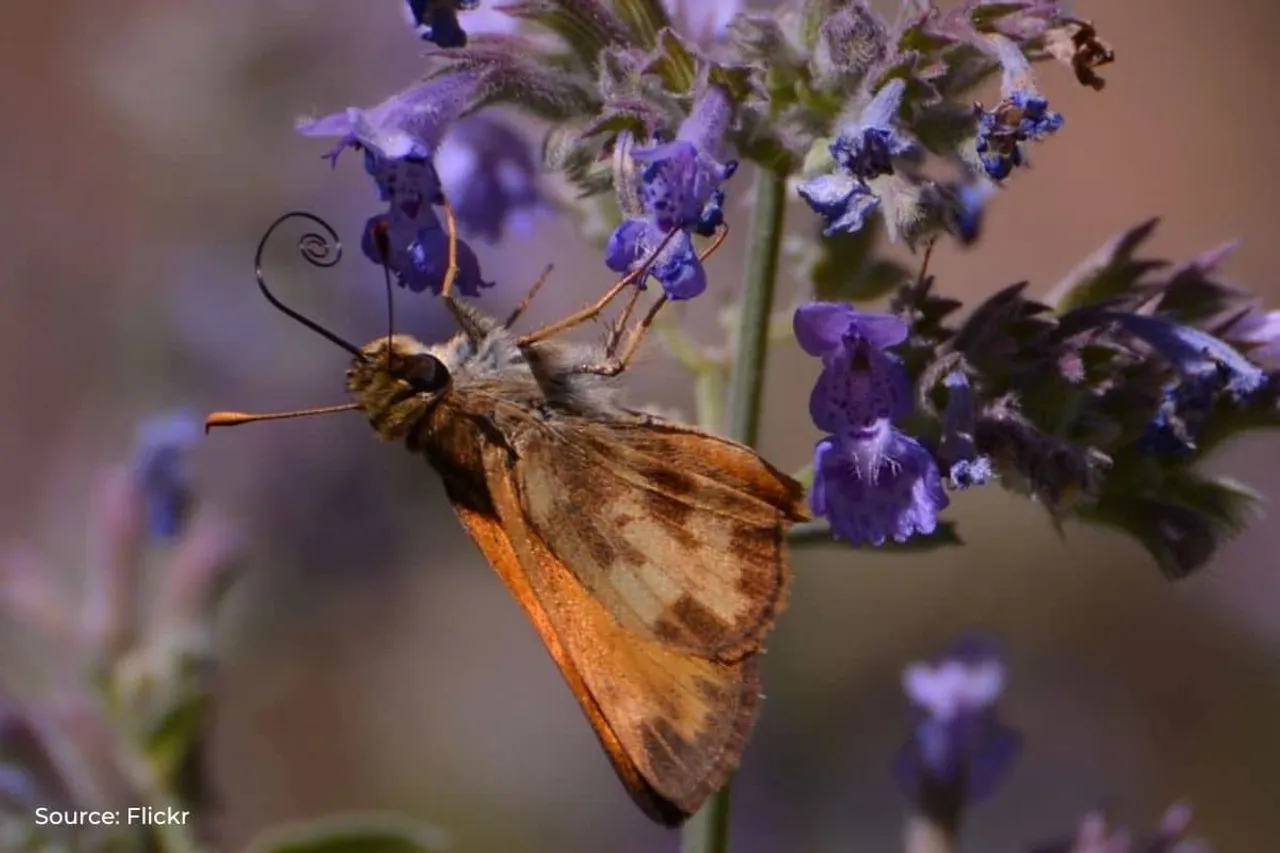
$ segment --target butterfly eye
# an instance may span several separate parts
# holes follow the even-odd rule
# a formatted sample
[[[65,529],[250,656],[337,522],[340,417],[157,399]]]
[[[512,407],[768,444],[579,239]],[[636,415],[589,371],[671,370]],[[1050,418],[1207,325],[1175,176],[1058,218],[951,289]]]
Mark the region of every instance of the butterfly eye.
[[[402,376],[415,393],[433,393],[441,391],[449,384],[450,376],[446,367],[439,359],[427,354],[416,354],[407,358]]]

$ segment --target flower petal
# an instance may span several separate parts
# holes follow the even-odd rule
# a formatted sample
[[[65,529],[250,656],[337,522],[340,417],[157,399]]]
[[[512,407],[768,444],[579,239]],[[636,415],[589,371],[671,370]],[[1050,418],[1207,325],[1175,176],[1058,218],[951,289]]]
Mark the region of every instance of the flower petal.
[[[793,328],[798,342],[805,352],[814,356],[827,355],[840,347],[851,332],[855,332],[875,348],[886,349],[903,343],[909,337],[909,328],[903,320],[892,314],[861,312],[846,303],[832,302],[809,302],[798,307],[793,318]]]
[[[880,545],[889,539],[902,543],[917,533],[930,534],[936,529],[937,513],[949,504],[935,463],[929,453],[918,442],[884,425],[889,434],[875,436],[876,447],[849,437],[828,437],[818,444],[822,452],[815,452],[815,484],[821,479],[828,519],[834,536],[855,545]]]
[[[827,222],[823,235],[830,236],[841,232],[852,233],[861,229],[865,223],[866,217],[879,206],[879,200],[863,182],[842,171],[819,176],[799,184],[798,192],[810,207]]]
[[[1121,328],[1150,346],[1186,377],[1203,380],[1220,377],[1222,386],[1237,400],[1245,399],[1263,386],[1266,380],[1265,372],[1225,342],[1203,330],[1175,323],[1160,317],[1122,312],[1111,312],[1111,316]]]

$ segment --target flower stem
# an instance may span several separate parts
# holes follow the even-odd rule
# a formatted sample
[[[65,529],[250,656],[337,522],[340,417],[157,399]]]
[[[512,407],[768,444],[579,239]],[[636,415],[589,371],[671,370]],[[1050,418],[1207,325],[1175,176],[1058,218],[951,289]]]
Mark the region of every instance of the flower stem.
[[[786,175],[762,170],[757,174],[755,200],[748,256],[739,311],[735,353],[728,395],[728,414],[725,429],[727,436],[750,446],[757,444],[762,408],[761,403],[768,350],[768,335],[772,314],[782,244],[785,209]]]
[[[704,392],[699,394],[699,421],[704,427],[713,428],[722,423],[727,436],[752,447],[758,442],[769,333],[782,244],[785,213],[786,175],[761,169],[757,176],[750,246],[737,320],[738,326],[734,341],[736,347],[727,396],[727,417],[722,419]],[[732,780],[729,781],[692,817],[682,832],[681,853],[727,853]]]

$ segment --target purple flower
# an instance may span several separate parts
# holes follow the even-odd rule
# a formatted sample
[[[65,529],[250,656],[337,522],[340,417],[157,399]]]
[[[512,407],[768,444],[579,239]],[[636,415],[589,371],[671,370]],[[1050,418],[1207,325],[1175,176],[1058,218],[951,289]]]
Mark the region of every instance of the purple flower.
[[[470,11],[479,7],[479,0],[405,0],[406,17],[422,39],[434,43],[443,48],[462,47],[467,44],[467,36],[458,19],[459,11]]]
[[[699,99],[672,142],[632,150],[631,157],[645,166],[641,176],[641,201],[645,210],[663,230],[694,228],[707,235],[715,229],[715,223],[708,228],[703,225],[709,206],[718,212],[724,196],[716,196],[721,184],[733,175],[738,165],[736,160],[719,161],[716,156],[732,119],[732,105],[726,91],[718,86],[710,86]]]
[[[947,469],[947,475],[952,486],[958,490],[984,484],[995,476],[990,458],[977,452],[974,441],[975,415],[972,389],[966,375],[958,370],[947,375],[943,381],[948,393],[947,402],[943,417],[943,432],[939,450],[939,457]]]
[[[686,300],[698,296],[706,289],[707,278],[688,233],[681,229],[670,238],[650,267],[649,274],[658,280],[669,298],[673,300]],[[647,260],[670,233],[661,229],[653,219],[640,217],[627,220],[610,236],[606,250],[606,265],[614,272],[625,274],[637,268]]]
[[[853,233],[865,226],[866,218],[880,205],[880,199],[863,181],[841,172],[811,178],[799,186],[798,193],[825,222],[824,235],[829,237],[837,233]]]
[[[507,228],[526,233],[532,228],[532,219],[550,209],[538,184],[538,164],[527,137],[510,124],[482,113],[459,120],[444,138],[435,157],[436,168],[463,232],[494,242],[500,239]]]
[[[348,147],[364,151],[364,169],[374,180],[380,199],[388,204],[388,211],[369,218],[362,237],[362,249],[367,258],[380,265],[385,263],[399,285],[415,292],[441,292],[448,261],[448,237],[436,208],[446,200],[434,158],[448,128],[468,106],[475,89],[475,77],[464,73],[440,76],[413,87],[368,110],[353,108],[298,125],[298,130],[308,136],[339,136],[339,143],[327,156],[336,164],[337,157]],[[459,238],[457,290],[464,295],[477,297],[482,289],[493,285],[482,278],[475,252]]]
[[[339,137],[339,141],[326,156],[335,166],[339,154],[348,147],[369,150],[382,158],[393,160],[408,156],[431,158],[450,124],[469,107],[476,90],[477,75],[467,73],[456,73],[439,76],[413,86],[368,109],[352,107],[314,119],[300,119],[294,126],[298,132],[309,137]]]
[[[916,534],[931,534],[936,530],[938,513],[948,502],[936,464],[927,450],[916,441],[893,428],[887,421],[879,421],[855,438],[837,435],[823,438],[815,447],[814,466],[815,477],[810,499],[811,507],[815,515],[828,518],[833,536],[856,546],[864,544],[881,546],[890,538],[897,542],[905,542]]]
[[[144,502],[147,527],[151,535],[160,540],[171,540],[180,535],[195,503],[189,461],[190,452],[201,435],[199,423],[187,412],[147,420],[140,424],[136,436],[132,467],[134,478]]]
[[[996,703],[1004,688],[1005,670],[994,644],[985,638],[971,637],[960,640],[934,663],[913,663],[903,671],[903,688],[910,700],[915,720],[911,737],[898,753],[893,773],[901,790],[916,806],[944,825],[954,825],[964,804],[979,802],[991,796],[1009,772],[1021,748],[1022,736],[997,718]]]
[[[935,460],[920,443],[896,430],[892,424],[910,414],[912,408],[911,383],[902,361],[888,349],[905,341],[909,331],[905,323],[893,315],[862,313],[843,303],[811,303],[798,308],[793,321],[797,340],[806,352],[822,359],[823,370],[810,396],[810,416],[818,428],[830,434],[815,445],[814,482],[809,501],[816,515],[828,518],[834,536],[856,545],[882,545],[888,538],[901,543],[917,533],[931,534],[936,528],[938,512],[949,504]]]
[[[1265,372],[1228,344],[1208,332],[1176,323],[1161,317],[1122,312],[1111,312],[1110,316],[1122,330],[1142,341],[1173,366],[1185,381],[1206,384],[1215,391],[1224,390],[1237,402],[1243,402],[1266,383]]]
[[[719,160],[719,150],[732,118],[732,106],[726,90],[713,84],[700,95],[673,141],[631,151],[632,160],[642,165],[639,192],[640,210],[627,218],[615,231],[609,241],[605,263],[615,272],[628,273],[638,268],[670,232],[676,232],[649,271],[659,281],[670,300],[690,299],[705,291],[706,277],[690,240],[691,233],[709,237],[723,222],[724,191],[719,187],[736,172],[737,160]],[[626,194],[626,188],[619,187],[620,194]]]
[[[880,198],[869,183],[877,178],[895,174],[894,159],[918,150],[915,141],[897,128],[897,117],[905,91],[905,81],[896,77],[881,88],[862,110],[855,121],[845,124],[828,148],[836,167],[832,172],[809,179],[798,187],[798,194],[826,221],[825,236],[841,232],[851,233],[862,228],[868,215],[880,205]]]
[[[428,290],[437,295],[441,293],[448,266],[448,233],[430,208],[429,215],[415,219],[389,214],[378,214],[367,221],[360,245],[365,256],[375,264],[386,265],[393,274],[398,285],[416,293]],[[459,270],[455,283],[456,291],[467,297],[478,297],[482,288],[492,287],[494,283],[482,279],[479,262],[473,250],[459,238],[457,259]],[[380,245],[379,235],[386,240],[386,256]]]
[[[1001,181],[1008,177],[1014,168],[1026,164],[1022,146],[1026,141],[1041,141],[1062,128],[1064,120],[1061,114],[1048,109],[1048,101],[1040,95],[1034,84],[1029,63],[1019,47],[1004,36],[992,35],[991,39],[1003,67],[1002,100],[992,111],[986,111],[979,105],[975,106],[978,123],[976,150],[986,172],[994,180]]]

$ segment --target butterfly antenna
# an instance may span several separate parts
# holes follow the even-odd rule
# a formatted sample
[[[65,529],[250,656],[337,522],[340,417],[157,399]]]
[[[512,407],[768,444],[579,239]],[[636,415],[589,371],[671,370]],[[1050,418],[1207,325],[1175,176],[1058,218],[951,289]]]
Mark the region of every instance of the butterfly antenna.
[[[256,422],[297,418],[358,410],[358,403],[354,403],[285,412],[257,414],[229,411],[220,411],[212,413],[206,417],[204,428],[206,434],[216,427],[227,427]]]
[[[363,361],[367,360],[360,349],[317,322],[284,304],[268,287],[263,270],[263,258],[267,244],[280,226],[292,219],[304,219],[319,227],[320,232],[308,231],[300,237],[297,244],[299,252],[306,261],[316,267],[327,268],[335,266],[341,259],[343,249],[337,233],[325,220],[314,214],[304,211],[290,211],[277,218],[266,230],[260,240],[255,255],[255,275],[260,291],[272,306],[290,318]]]

